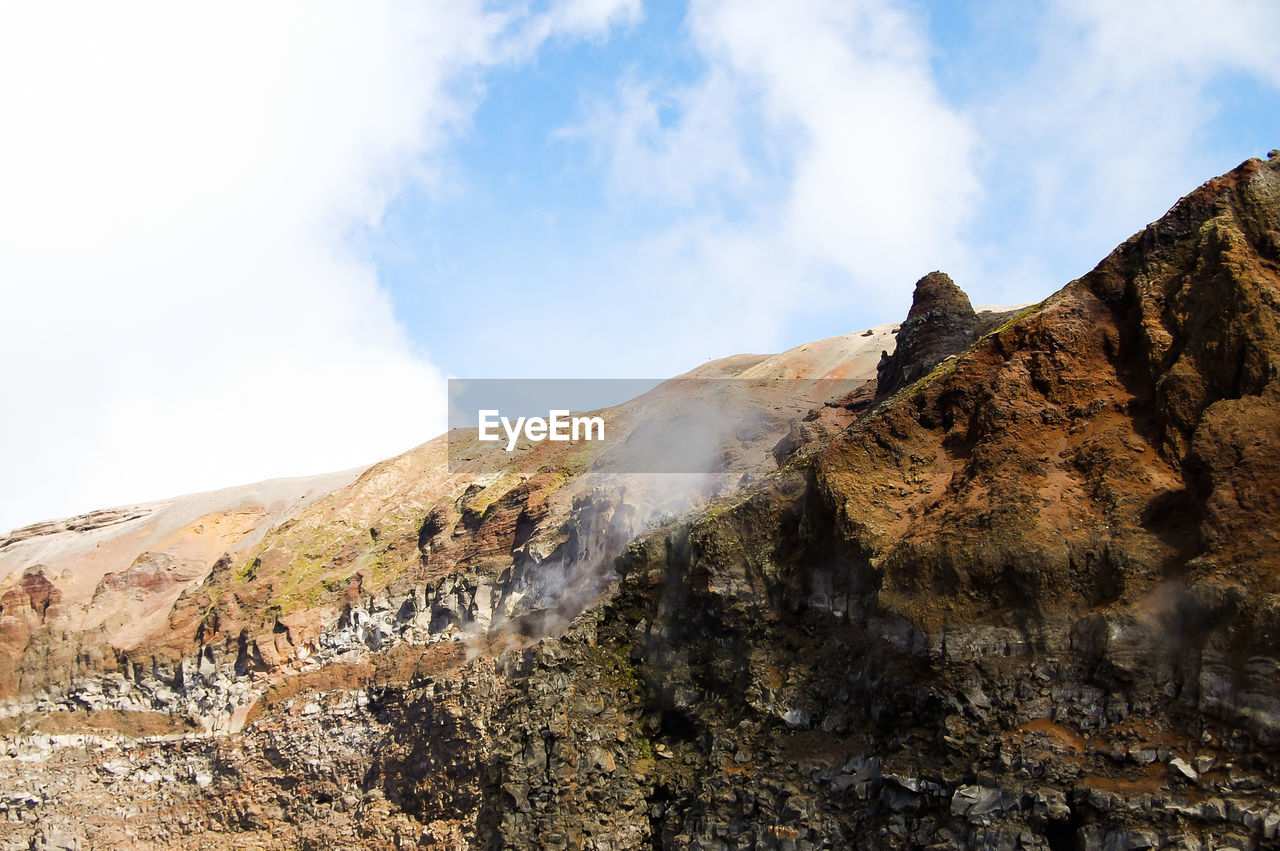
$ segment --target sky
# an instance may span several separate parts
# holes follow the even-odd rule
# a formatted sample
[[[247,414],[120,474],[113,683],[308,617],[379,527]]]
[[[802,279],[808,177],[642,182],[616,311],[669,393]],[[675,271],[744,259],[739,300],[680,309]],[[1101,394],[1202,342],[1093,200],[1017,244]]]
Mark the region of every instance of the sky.
[[[446,378],[657,378],[736,352],[770,352],[904,317],[915,279],[945,269],[978,305],[1037,301],[1075,278],[1205,180],[1280,145],[1280,5],[1269,0],[928,3],[917,0],[693,0],[687,3],[605,0],[383,2],[51,3],[0,3],[0,507],[0,531],[43,519],[275,477],[313,474],[364,465],[423,443],[444,429]]]

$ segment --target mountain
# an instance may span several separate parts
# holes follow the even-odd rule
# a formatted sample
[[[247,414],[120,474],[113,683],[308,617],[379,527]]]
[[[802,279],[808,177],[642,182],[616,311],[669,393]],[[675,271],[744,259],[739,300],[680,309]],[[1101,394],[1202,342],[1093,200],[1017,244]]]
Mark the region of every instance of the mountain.
[[[948,847],[1045,848],[1257,847],[1280,840],[1280,426],[1280,152],[1206,183],[1080,278],[1039,304],[1008,314],[975,313],[961,290],[940,271],[920,279],[907,321],[766,356],[730,357],[686,376],[752,382],[757,418],[732,423],[704,474],[673,478],[599,475],[596,450],[540,444],[508,464],[477,443],[451,465],[445,437],[358,474],[233,490],[24,529],[0,542],[0,642],[4,647],[0,841],[11,847],[295,847],[738,848]],[[689,406],[688,383],[674,381],[608,412],[629,436]]]

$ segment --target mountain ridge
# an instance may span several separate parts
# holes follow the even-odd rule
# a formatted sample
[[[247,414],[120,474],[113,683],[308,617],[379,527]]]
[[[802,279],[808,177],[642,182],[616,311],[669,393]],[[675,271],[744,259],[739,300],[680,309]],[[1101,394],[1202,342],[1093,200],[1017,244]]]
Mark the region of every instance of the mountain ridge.
[[[177,841],[281,847],[418,843],[434,847],[1256,847],[1280,839],[1280,539],[1280,159],[1252,160],[1200,187],[1078,279],[1041,303],[981,328],[942,279],[928,275],[903,357],[861,349],[867,381],[809,411],[774,418],[735,447],[759,475],[676,495],[585,484],[572,457],[547,451],[528,475],[440,485],[442,500],[409,486],[426,460],[412,454],[377,465],[268,536],[257,556],[218,567],[173,606],[163,640],[92,667],[66,637],[45,634],[23,681],[33,696],[8,718],[8,748],[57,783],[0,835],[17,842],[56,835],[155,846]],[[0,619],[58,616],[49,578],[23,575],[25,602],[6,597]],[[142,714],[197,721],[207,733],[140,736]],[[81,738],[30,735],[43,724],[75,716]],[[104,794],[132,802],[145,817],[117,825]],[[19,771],[0,775],[13,801],[37,794]],[[172,569],[140,564],[144,583]],[[321,541],[326,522],[345,531]],[[881,365],[889,390],[870,380]]]

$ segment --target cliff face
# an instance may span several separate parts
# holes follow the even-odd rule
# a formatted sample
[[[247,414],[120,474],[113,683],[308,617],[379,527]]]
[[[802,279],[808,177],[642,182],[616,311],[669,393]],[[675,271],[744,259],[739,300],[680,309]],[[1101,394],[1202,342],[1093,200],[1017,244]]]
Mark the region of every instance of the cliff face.
[[[867,388],[763,433],[751,448],[770,471],[676,518],[633,523],[645,500],[615,490],[577,491],[562,478],[452,482],[430,497],[391,461],[269,535],[254,556],[216,569],[171,607],[168,631],[144,642],[116,668],[59,691],[50,668],[9,720],[2,838],[15,846],[66,843],[291,847],[425,843],[437,847],[1255,847],[1280,837],[1280,447],[1280,159],[1253,161],[1201,187],[1082,278],[1017,316],[981,317],[943,274],[925,276],[874,394]],[[23,573],[3,598],[33,629],[62,603],[56,577]],[[226,718],[229,735],[158,736],[147,724],[178,716]],[[160,587],[176,568],[159,559],[105,585],[103,594]],[[571,608],[548,606],[584,575],[566,569],[621,553]],[[298,606],[300,563],[321,591]],[[361,536],[321,540],[340,518]],[[381,502],[352,498],[382,475]],[[79,639],[46,637],[50,649]]]
[[[1080,279],[903,391],[827,445],[813,460],[738,498],[731,508],[690,525],[686,538],[631,551],[618,614],[633,623],[617,640],[639,656],[653,711],[677,716],[690,766],[666,784],[673,799],[652,829],[669,841],[766,841],[779,824],[814,844],[1141,847],[1207,841],[1240,847],[1275,839],[1280,823],[1275,769],[1280,722],[1280,651],[1277,613],[1280,363],[1280,161],[1250,163],[1202,187]]]

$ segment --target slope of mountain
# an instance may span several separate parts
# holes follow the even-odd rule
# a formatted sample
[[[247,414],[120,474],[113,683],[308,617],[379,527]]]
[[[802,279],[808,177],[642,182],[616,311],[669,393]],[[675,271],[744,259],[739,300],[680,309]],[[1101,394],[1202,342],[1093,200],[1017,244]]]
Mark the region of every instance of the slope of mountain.
[[[0,672],[0,699],[9,699],[38,687],[47,676],[61,682],[74,677],[87,665],[92,669],[119,651],[135,647],[165,622],[172,606],[181,594],[199,585],[219,560],[228,561],[259,542],[269,531],[312,502],[357,478],[359,469],[325,476],[277,480],[136,506],[99,511],[71,519],[27,526],[0,539]],[[60,636],[69,630],[78,636],[72,643]]]
[[[315,653],[372,641],[379,632],[398,639],[405,623],[385,620],[418,594],[410,642],[479,635],[499,620],[532,613],[571,616],[584,606],[620,549],[646,522],[663,513],[687,509],[748,473],[761,476],[776,466],[770,452],[796,421],[832,394],[844,395],[868,384],[882,350],[893,347],[894,325],[810,343],[775,356],[745,355],[712,362],[608,413],[624,433],[684,405],[699,382],[728,378],[756,382],[752,406],[768,411],[747,433],[724,438],[734,457],[736,474],[629,478],[589,475],[596,447],[573,448],[551,443],[525,447],[509,460],[496,445],[475,443],[469,461],[452,470],[446,463],[447,440],[466,440],[449,434],[368,469],[305,480],[277,481],[27,527],[0,541],[0,642],[6,649],[0,711],[12,718],[71,708],[161,714],[174,729],[237,730],[263,687],[249,687],[229,701],[222,690],[173,689],[202,664],[224,668],[233,681],[249,673],[268,679],[289,675]],[[376,594],[381,615],[335,638],[352,602]],[[835,405],[807,428],[839,431],[854,415]]]
[[[10,652],[0,840],[8,846],[379,847],[415,844],[446,848],[1255,847],[1280,839],[1280,586],[1280,155],[1210,181],[1047,301],[1006,317],[977,315],[945,274],[924,277],[895,351],[888,326],[767,357],[742,355],[694,373],[807,380],[813,391],[758,402],[767,413],[724,448],[750,475],[621,482],[591,475],[591,456],[545,444],[484,475],[446,467],[441,439],[373,468],[301,509],[281,510],[264,536],[235,524],[185,563],[175,544],[132,542],[76,579],[78,560],[37,568],[33,536],[0,547],[6,579],[0,634]],[[662,387],[613,413],[634,424],[681,403]],[[124,630],[69,615],[71,595],[96,618],[109,599],[142,626]],[[117,534],[100,527],[56,535],[96,535],[107,552]],[[831,396],[824,378],[856,380]]]

